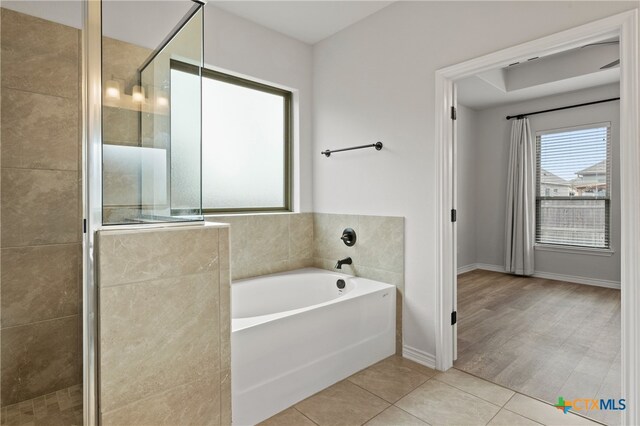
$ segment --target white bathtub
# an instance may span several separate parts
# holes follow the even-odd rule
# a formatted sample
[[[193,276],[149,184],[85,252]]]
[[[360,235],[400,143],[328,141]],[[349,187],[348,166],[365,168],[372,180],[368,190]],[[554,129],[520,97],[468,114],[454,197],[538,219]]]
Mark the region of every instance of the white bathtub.
[[[238,281],[232,283],[232,413],[234,426],[256,424],[307,397],[394,353],[395,349],[395,287],[384,283],[318,269],[309,268],[285,273]],[[337,279],[344,279],[346,286],[341,292],[337,286]]]

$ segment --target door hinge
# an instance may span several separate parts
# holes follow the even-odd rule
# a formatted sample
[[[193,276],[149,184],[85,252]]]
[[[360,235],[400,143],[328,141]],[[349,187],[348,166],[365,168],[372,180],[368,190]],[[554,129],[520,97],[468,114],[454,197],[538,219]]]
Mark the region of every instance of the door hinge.
[[[456,120],[457,118],[457,110],[455,106],[451,106],[451,118],[452,120]]]
[[[83,233],[87,234],[87,220],[85,219],[83,219]]]
[[[457,311],[453,311],[451,314],[451,325],[455,325],[457,322]]]
[[[451,209],[451,222],[456,222],[457,220],[457,210],[455,209]]]

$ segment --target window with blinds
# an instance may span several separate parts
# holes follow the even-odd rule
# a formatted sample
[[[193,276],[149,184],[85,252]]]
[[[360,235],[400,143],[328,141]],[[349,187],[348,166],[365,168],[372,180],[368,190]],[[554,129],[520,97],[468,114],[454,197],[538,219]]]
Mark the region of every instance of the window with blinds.
[[[610,123],[599,124],[568,129],[539,132],[536,138],[537,155],[536,160],[537,181],[536,200],[536,243],[546,244],[600,248],[609,248],[609,220],[611,172]]]

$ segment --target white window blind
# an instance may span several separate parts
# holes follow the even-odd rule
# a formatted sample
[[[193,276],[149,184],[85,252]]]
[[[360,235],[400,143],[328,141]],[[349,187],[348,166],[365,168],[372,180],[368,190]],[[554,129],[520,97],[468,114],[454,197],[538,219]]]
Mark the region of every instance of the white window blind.
[[[610,136],[610,127],[609,122],[595,125],[562,130],[539,132],[536,140],[537,156],[536,243],[597,248],[609,248],[609,220],[611,169]]]

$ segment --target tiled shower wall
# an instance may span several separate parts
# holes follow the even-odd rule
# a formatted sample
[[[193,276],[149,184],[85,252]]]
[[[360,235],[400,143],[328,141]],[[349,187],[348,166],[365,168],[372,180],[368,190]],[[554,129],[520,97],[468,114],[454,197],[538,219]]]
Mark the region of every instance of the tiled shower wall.
[[[404,217],[349,215],[317,213],[281,213],[277,214],[259,214],[209,217],[207,220],[231,224],[231,261],[232,279],[239,279],[292,270],[312,266],[333,271],[337,260],[349,256],[353,258],[353,265],[343,265],[343,272],[392,284],[397,287],[396,331],[396,350],[401,354],[402,340],[402,303],[404,291]],[[351,227],[357,232],[357,243],[349,248],[340,239],[343,229]]]
[[[2,8],[1,13],[1,191],[1,336],[1,404],[5,406],[81,383],[81,292],[80,159],[80,32],[76,29]]]
[[[99,231],[97,247],[98,253],[99,318],[100,424],[105,425],[231,425],[229,228],[225,225],[207,224],[175,227]]]

